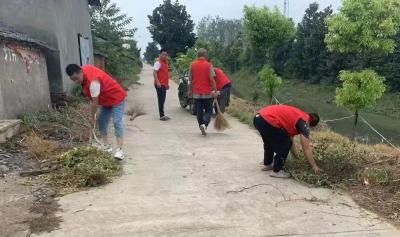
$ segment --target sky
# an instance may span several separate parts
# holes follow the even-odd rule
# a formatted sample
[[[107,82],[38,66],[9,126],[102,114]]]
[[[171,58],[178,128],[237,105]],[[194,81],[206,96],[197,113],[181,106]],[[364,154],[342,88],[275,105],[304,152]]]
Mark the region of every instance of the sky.
[[[208,15],[213,16],[218,16],[229,19],[240,19],[243,15],[242,10],[244,5],[266,6],[271,7],[277,6],[282,10],[284,0],[179,0],[180,3],[185,5],[195,24],[199,22],[203,17]],[[152,41],[150,33],[147,29],[149,22],[147,15],[152,14],[152,11],[164,1],[161,0],[111,0],[121,8],[122,12],[133,18],[132,26],[138,29],[136,33],[135,37],[138,42],[138,46],[142,49],[143,54],[148,43]],[[337,10],[340,5],[340,0],[289,0],[289,17],[293,18],[295,22],[300,22],[308,5],[313,2],[319,2],[321,10],[322,9],[332,4],[333,9]]]

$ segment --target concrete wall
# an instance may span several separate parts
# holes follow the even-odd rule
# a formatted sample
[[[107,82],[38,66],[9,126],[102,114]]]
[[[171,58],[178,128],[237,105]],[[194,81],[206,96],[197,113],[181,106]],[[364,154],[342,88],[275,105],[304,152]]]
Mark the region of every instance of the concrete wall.
[[[18,43],[12,43],[12,46],[0,41],[0,75],[1,79],[0,88],[0,119],[14,119],[18,115],[46,109],[50,104],[49,84],[45,56],[42,52],[35,48],[22,46]]]
[[[78,39],[78,33],[90,38],[90,44],[91,56],[93,53],[92,38],[90,26],[90,20],[88,0],[0,0],[0,22],[13,28],[32,37],[43,41],[52,47],[58,49],[59,52],[46,53],[47,65],[51,91],[56,93],[65,91],[69,92],[72,89],[73,85],[64,73],[65,66],[70,63],[80,64],[80,57]],[[90,61],[93,63],[93,56]]]

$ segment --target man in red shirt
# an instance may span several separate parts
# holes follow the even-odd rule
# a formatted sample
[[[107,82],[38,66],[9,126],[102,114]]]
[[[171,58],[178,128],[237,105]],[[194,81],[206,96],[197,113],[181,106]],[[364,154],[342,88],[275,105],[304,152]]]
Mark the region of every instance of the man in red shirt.
[[[126,93],[122,87],[118,83],[102,70],[90,65],[85,65],[81,67],[75,64],[71,64],[66,67],[66,72],[73,82],[82,85],[83,95],[91,101],[91,109],[90,120],[92,127],[94,127],[96,114],[99,107],[100,107],[100,114],[97,121],[98,123],[104,150],[111,153],[112,151],[111,145],[108,142],[108,123],[112,115],[113,119],[118,148],[114,156],[116,159],[123,160],[125,156],[122,149],[123,145],[123,118],[125,103]]]
[[[169,72],[168,57],[168,53],[166,49],[162,49],[160,51],[159,58],[156,62],[155,61],[153,74],[154,78],[154,84],[157,92],[160,120],[162,121],[166,121],[170,119],[169,117],[165,115],[164,110],[164,106],[166,98],[166,91],[169,90]]]
[[[214,69],[216,77],[215,76],[216,87],[219,93],[218,99],[218,103],[221,111],[223,113],[225,112],[225,108],[229,106],[230,96],[231,86],[231,82],[224,72],[219,68],[215,67]]]
[[[308,114],[297,108],[285,105],[275,105],[271,106],[267,106],[257,112],[259,113],[255,117],[253,122],[255,127],[261,134],[264,144],[264,166],[263,171],[273,170],[272,177],[283,178],[287,178],[290,176],[282,170],[290,150],[291,150],[293,155],[297,157],[296,150],[293,141],[294,136],[299,135],[304,154],[315,173],[318,173],[320,170],[313,157],[309,139],[310,131],[310,127],[315,127],[319,122],[319,118],[318,114],[312,113]]]
[[[198,53],[198,59],[192,62],[189,72],[189,83],[188,94],[189,98],[193,97],[199,127],[203,136],[207,136],[206,130],[210,122],[212,115],[212,106],[213,98],[216,98],[218,95],[214,78],[215,78],[215,74],[213,66],[207,60],[207,53],[205,49],[199,49],[197,53]]]

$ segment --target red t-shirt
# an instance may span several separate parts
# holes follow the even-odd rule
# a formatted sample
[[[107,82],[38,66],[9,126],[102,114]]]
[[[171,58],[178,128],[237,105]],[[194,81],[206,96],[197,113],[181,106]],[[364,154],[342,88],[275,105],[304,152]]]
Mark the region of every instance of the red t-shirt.
[[[283,129],[287,132],[290,137],[292,137],[299,134],[299,133],[296,127],[296,123],[301,119],[305,121],[309,125],[310,118],[308,114],[295,107],[284,105],[274,105],[272,106],[268,106],[258,111],[261,117],[274,127]]]
[[[216,85],[216,89],[219,91],[226,85],[230,83],[232,83],[231,82],[224,72],[220,69],[216,67],[215,66],[214,71],[216,75],[215,79]]]
[[[82,86],[83,88],[83,92],[84,96],[91,99],[90,90],[90,85],[93,80],[98,80],[100,83],[100,93],[98,99],[100,105],[106,107],[111,107],[119,104],[126,98],[126,93],[124,89],[112,78],[106,73],[100,69],[91,65],[85,65],[81,67],[83,74],[83,78],[84,78]]]

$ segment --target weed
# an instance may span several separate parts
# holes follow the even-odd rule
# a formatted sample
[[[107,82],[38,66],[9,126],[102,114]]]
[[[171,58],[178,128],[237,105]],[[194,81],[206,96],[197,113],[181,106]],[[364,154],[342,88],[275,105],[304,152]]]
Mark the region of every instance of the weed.
[[[36,134],[32,132],[32,133],[26,136],[25,143],[27,151],[28,156],[32,159],[43,160],[48,160],[52,158],[56,154],[59,149],[59,145],[57,142],[49,140],[45,140]]]

